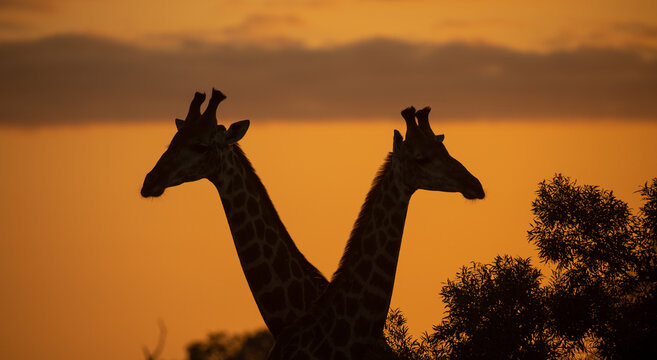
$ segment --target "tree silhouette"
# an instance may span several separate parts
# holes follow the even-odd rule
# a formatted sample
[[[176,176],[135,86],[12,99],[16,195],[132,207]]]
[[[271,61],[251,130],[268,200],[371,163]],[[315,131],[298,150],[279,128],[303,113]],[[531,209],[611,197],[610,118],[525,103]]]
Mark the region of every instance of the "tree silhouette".
[[[539,184],[538,195],[532,205],[535,221],[528,234],[529,240],[537,246],[542,260],[557,265],[551,279],[550,306],[553,310],[555,328],[558,334],[568,340],[577,341],[583,347],[587,338],[594,348],[602,358],[622,359],[631,358],[657,358],[657,242],[656,238],[657,214],[657,179],[643,186],[640,192],[645,203],[636,216],[631,213],[627,204],[615,198],[613,192],[586,185],[578,185],[568,178],[558,174],[549,182],[544,181]]]
[[[541,286],[541,273],[527,259],[499,256],[490,264],[473,263],[462,268],[454,281],[449,280],[441,292],[448,314],[428,338],[430,344],[415,341],[404,332],[387,332],[389,343],[404,345],[392,349],[423,349],[417,354],[434,359],[485,358],[541,359],[571,357],[579,351],[587,351],[590,355],[610,359],[632,359],[657,358],[657,178],[639,190],[645,203],[634,216],[626,203],[614,197],[613,192],[593,186],[582,186],[558,173],[552,180],[540,182],[532,209],[535,219],[528,234],[529,240],[538,247],[540,259],[556,266],[547,285]]]
[[[469,266],[463,266],[455,280],[448,280],[446,285],[442,288],[441,295],[446,306],[447,315],[439,325],[434,326],[434,332],[430,337],[438,359],[543,359],[554,358],[561,354],[559,344],[555,341],[550,328],[550,314],[545,295],[546,291],[540,284],[541,274],[539,270],[532,266],[529,259],[515,258],[506,255],[496,257],[492,264],[473,263]]]

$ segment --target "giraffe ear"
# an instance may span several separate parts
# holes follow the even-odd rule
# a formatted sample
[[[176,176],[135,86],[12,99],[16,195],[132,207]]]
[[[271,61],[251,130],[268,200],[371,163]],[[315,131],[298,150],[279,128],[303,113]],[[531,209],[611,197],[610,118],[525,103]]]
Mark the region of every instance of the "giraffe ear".
[[[226,144],[232,144],[238,142],[242,138],[243,138],[250,125],[250,120],[241,120],[230,125],[228,129],[225,134],[225,140],[224,140]]]
[[[177,130],[181,130],[184,126],[185,125],[185,121],[181,119],[177,118],[175,120],[175,125],[176,123]]]
[[[401,134],[398,130],[394,130],[393,143],[393,152],[396,153],[400,152],[403,145],[403,138]]]
[[[445,137],[445,135],[443,134],[438,134],[440,135],[436,135],[436,139],[440,142],[443,142]]]

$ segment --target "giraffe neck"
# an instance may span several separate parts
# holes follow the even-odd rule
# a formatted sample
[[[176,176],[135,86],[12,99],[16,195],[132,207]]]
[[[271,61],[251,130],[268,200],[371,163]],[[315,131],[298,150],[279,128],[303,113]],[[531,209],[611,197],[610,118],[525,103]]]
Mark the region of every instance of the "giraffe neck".
[[[325,292],[321,295],[311,313],[303,318],[287,330],[276,343],[268,360],[280,360],[298,357],[312,359],[384,359],[395,358],[385,343],[382,332],[386,319],[392,293],[403,229],[408,206],[413,190],[402,185],[402,172],[396,166],[392,154],[390,154],[375,179],[353,229],[339,266]]]
[[[408,206],[414,190],[405,186],[402,180],[403,172],[396,166],[393,154],[389,154],[375,179],[362,207],[340,263],[327,292],[343,292],[348,305],[350,299],[360,299],[352,305],[345,308],[345,319],[356,320],[353,329],[355,337],[380,336],[387,316],[393,289],[398,259]]]
[[[208,178],[218,190],[226,215],[243,271],[260,312],[267,326],[276,339],[285,324],[290,324],[306,313],[328,282],[316,268],[308,262],[292,240],[273,205],[265,188],[241,149],[236,144],[221,152],[220,159],[222,171]]]

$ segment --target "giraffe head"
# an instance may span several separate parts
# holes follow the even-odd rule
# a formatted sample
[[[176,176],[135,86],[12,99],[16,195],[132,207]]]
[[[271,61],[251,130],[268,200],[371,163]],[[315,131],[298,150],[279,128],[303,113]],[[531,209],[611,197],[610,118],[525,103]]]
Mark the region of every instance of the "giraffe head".
[[[405,185],[413,190],[420,189],[450,192],[458,192],[468,199],[483,199],[485,194],[480,181],[474,176],[457,160],[450,155],[443,143],[444,135],[435,135],[430,126],[428,116],[431,108],[427,107],[416,112],[412,106],[400,112],[408,125],[405,140],[396,129],[394,134],[393,157],[400,160],[401,169],[406,176],[404,176]]]
[[[147,173],[141,192],[142,197],[156,197],[161,195],[166,188],[212,176],[221,170],[221,165],[218,160],[220,153],[241,139],[245,134],[249,126],[249,120],[244,120],[234,123],[227,129],[222,125],[217,125],[216,111],[219,103],[225,99],[225,95],[214,88],[206,110],[202,114],[200,108],[205,99],[205,94],[196,92],[185,120],[176,119],[177,132],[174,136],[168,148],[162,155],[151,172]]]

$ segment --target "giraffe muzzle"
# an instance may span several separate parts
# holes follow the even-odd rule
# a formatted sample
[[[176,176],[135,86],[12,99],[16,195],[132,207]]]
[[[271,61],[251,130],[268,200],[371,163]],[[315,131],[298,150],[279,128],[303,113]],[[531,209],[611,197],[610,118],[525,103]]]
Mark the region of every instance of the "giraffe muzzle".
[[[461,192],[463,196],[467,199],[471,200],[480,199],[485,199],[485,193],[482,186],[480,182],[476,177],[472,176],[470,185],[468,188]]]
[[[165,187],[158,184],[156,176],[152,171],[146,177],[143,184],[141,191],[141,196],[145,198],[150,197],[159,197],[164,193]]]

